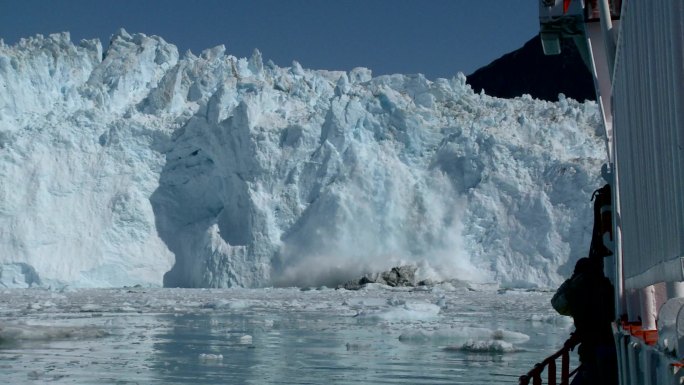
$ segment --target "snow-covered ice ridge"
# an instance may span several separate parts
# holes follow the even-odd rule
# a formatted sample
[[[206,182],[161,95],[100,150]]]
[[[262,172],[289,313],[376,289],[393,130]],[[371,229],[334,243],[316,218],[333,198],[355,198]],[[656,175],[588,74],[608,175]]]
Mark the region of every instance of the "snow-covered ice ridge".
[[[601,185],[599,171],[605,155],[596,104],[562,98],[557,104],[524,97],[508,100],[473,93],[461,73],[452,79],[429,80],[421,75],[373,76],[365,67],[346,72],[306,70],[295,61],[289,69],[263,62],[258,50],[248,59],[227,55],[223,46],[180,57],[176,47],[159,37],[118,31],[105,53],[98,39],[72,43],[68,33],[24,39],[12,46],[0,43],[0,285],[17,288],[31,285],[97,287],[132,285],[207,287],[335,284],[370,270],[381,271],[402,263],[417,263],[424,277],[496,282],[509,286],[555,286],[588,248],[591,225],[590,193]]]

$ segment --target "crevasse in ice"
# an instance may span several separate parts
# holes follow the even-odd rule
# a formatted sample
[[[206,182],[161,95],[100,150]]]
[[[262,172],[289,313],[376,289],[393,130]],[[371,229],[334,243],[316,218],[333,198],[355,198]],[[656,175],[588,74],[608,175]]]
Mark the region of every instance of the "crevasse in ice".
[[[12,46],[0,42],[0,286],[21,287],[34,285],[109,286],[134,285],[208,287],[291,285],[332,285],[368,271],[379,271],[403,263],[415,263],[424,278],[499,282],[508,286],[555,286],[588,248],[591,227],[590,192],[601,185],[599,171],[605,157],[596,104],[561,98],[557,104],[524,97],[508,100],[473,93],[461,73],[451,79],[428,80],[421,75],[374,76],[364,67],[347,72],[307,70],[296,62],[286,69],[264,61],[257,50],[251,58],[235,58],[223,46],[179,56],[176,47],[161,38],[119,30],[104,53],[99,40],[72,43],[67,33],[27,38]]]

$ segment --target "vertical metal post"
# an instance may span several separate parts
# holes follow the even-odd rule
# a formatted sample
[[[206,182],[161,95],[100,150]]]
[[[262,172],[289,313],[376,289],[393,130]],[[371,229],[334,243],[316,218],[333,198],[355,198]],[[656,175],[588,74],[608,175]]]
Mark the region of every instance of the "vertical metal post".
[[[548,374],[548,385],[556,385],[556,364],[555,360],[553,360],[549,362],[547,370]]]
[[[655,286],[651,285],[639,290],[641,317],[642,325],[642,330],[653,330],[657,329],[656,324],[656,317],[657,313],[656,302],[656,291]]]
[[[565,384],[569,383],[569,353],[567,350],[562,353],[561,360],[561,381],[564,385]]]
[[[612,83],[615,60],[616,46],[611,17],[608,0],[599,0],[600,21],[604,39],[604,45],[609,72],[608,74]]]
[[[542,385],[542,382],[540,373],[536,373],[533,378],[533,385]]]
[[[640,354],[642,369],[643,367],[643,385],[653,385],[651,379],[652,381],[652,375],[654,374],[652,356],[652,349],[645,345],[640,346],[642,349]]]

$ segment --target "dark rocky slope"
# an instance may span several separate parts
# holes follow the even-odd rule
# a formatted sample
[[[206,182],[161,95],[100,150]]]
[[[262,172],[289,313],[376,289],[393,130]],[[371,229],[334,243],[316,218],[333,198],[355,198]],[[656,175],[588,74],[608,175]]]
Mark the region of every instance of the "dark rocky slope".
[[[505,55],[482,68],[467,76],[467,82],[477,93],[484,89],[487,95],[505,98],[512,98],[527,94],[535,98],[550,101],[557,101],[559,92],[578,101],[595,100],[592,76],[583,62],[578,50],[572,41],[568,39],[562,41],[562,51],[560,55],[552,56],[545,56],[542,50],[540,38],[536,35],[521,48]]]

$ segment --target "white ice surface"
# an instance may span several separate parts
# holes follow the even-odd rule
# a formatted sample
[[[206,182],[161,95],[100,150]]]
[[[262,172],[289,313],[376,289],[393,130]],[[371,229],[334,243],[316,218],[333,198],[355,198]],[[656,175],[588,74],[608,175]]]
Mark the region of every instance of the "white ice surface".
[[[115,34],[105,53],[99,40],[71,42],[68,33],[25,39],[12,46],[0,44],[0,287],[60,286],[101,287],[131,285],[196,287],[330,286],[368,271],[384,270],[402,263],[418,263],[420,278],[452,278],[522,287],[556,286],[588,248],[592,217],[588,197],[600,184],[598,173],[605,156],[596,104],[564,99],[555,104],[524,97],[506,100],[473,93],[461,73],[451,79],[428,80],[421,75],[372,76],[369,69],[359,68],[347,73],[303,69],[296,61],[287,69],[263,62],[258,50],[251,58],[235,58],[222,45],[200,53],[179,55],[176,47],[159,37],[120,31]]]

